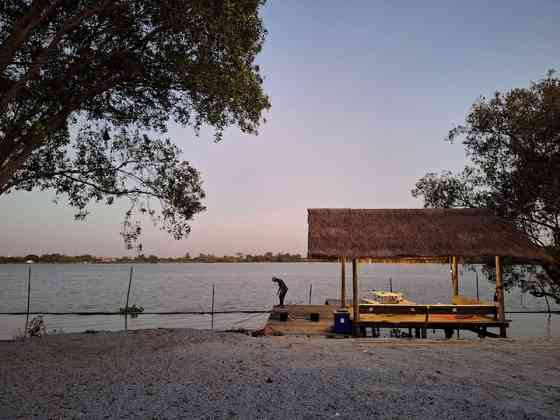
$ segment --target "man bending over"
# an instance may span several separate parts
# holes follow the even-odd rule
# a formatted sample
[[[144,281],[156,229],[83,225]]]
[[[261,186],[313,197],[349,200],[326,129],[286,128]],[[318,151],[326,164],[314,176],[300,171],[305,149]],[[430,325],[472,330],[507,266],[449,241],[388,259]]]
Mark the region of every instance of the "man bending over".
[[[272,282],[276,282],[278,285],[278,290],[277,294],[279,298],[280,302],[280,306],[283,307],[284,305],[284,299],[287,293],[288,289],[288,288],[282,279],[276,277],[272,277]]]

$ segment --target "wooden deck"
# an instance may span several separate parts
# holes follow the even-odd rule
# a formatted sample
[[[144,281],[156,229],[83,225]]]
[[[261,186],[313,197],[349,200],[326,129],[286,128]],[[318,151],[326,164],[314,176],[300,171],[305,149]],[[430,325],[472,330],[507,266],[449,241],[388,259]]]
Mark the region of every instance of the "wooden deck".
[[[488,333],[487,328],[498,328],[500,336],[505,337],[507,328],[509,325],[507,321],[497,321],[497,307],[494,303],[470,304],[436,304],[432,305],[412,304],[359,304],[359,317],[356,321],[352,315],[352,321],[355,335],[362,335],[367,327],[375,328],[377,332],[381,328],[413,328],[419,330],[421,334],[417,331],[417,335],[425,335],[425,329],[443,329],[448,337],[455,330],[465,329],[475,332],[482,336],[495,336],[496,334]]]
[[[286,335],[326,335],[330,333],[333,325],[333,312],[337,310],[338,306],[328,305],[286,305],[282,308],[275,305],[266,325],[274,332]],[[312,313],[319,313],[319,322],[311,321],[310,318]],[[282,321],[280,319],[282,312],[288,312],[288,321]]]
[[[382,328],[405,328],[422,330],[433,329],[440,329],[448,332],[459,329],[473,331],[485,336],[495,336],[499,335],[487,331],[487,328],[498,328],[500,335],[505,336],[505,330],[508,326],[508,322],[501,322],[486,313],[470,313],[468,308],[457,306],[461,310],[457,313],[439,313],[421,312],[421,308],[429,307],[433,311],[438,312],[450,307],[450,305],[404,305],[399,309],[404,312],[406,308],[417,307],[418,313],[365,313],[361,311],[368,309],[369,305],[361,305],[359,322],[354,323],[354,335],[364,335],[366,328],[371,327],[378,330]],[[329,299],[330,304],[320,305],[286,305],[282,307],[274,307],[266,325],[272,332],[287,335],[325,335],[332,333],[334,321],[333,313],[339,308]],[[311,321],[311,314],[318,314],[319,321]],[[282,313],[287,313],[287,321],[281,321]],[[349,311],[352,315],[352,307],[350,306]],[[392,308],[385,308],[388,312]],[[480,309],[481,305],[476,305]]]
[[[467,318],[458,318],[454,316],[442,315],[429,315],[426,319],[426,315],[412,315],[390,314],[360,314],[360,318],[359,323],[368,324],[375,323],[380,324],[384,324],[391,327],[399,327],[400,325],[409,326],[422,326],[426,325],[430,328],[435,324],[442,324],[443,326],[447,326],[457,324],[467,324],[471,325],[476,324],[484,324],[488,326],[498,326],[503,323],[496,322],[492,317],[490,317],[479,315],[473,315]]]

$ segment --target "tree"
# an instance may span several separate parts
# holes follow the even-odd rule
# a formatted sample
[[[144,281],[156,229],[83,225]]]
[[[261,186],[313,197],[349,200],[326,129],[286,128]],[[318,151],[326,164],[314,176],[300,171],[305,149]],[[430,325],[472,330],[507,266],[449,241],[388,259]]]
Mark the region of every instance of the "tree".
[[[194,129],[196,135],[204,125],[213,127],[216,141],[220,140],[226,127],[235,126],[245,133],[255,133],[262,122],[262,112],[271,106],[262,88],[263,80],[255,60],[262,47],[266,33],[259,12],[265,0],[16,0],[4,3],[0,9],[0,195],[16,190],[53,189],[57,195],[66,197],[80,220],[88,215],[87,205],[93,202],[114,203],[116,199],[127,197],[132,202],[123,222],[124,239],[129,247],[140,236],[141,226],[137,216],[147,214],[178,240],[190,232],[189,221],[203,209],[204,193],[198,171],[181,158],[181,150],[165,137],[167,122],[171,120]],[[155,200],[159,205],[154,208],[149,204]]]
[[[447,140],[452,142],[460,138],[472,163],[457,175],[447,171],[441,174],[428,173],[417,182],[411,194],[416,197],[423,196],[426,207],[485,207],[494,209],[497,214],[511,221],[536,244],[546,247],[553,261],[543,265],[544,272],[536,272],[527,268],[509,268],[508,275],[510,285],[519,284],[537,296],[550,296],[560,303],[560,81],[551,70],[544,79],[525,88],[517,88],[503,94],[498,92],[490,99],[482,97],[473,105],[464,125],[460,125],[450,130]]]

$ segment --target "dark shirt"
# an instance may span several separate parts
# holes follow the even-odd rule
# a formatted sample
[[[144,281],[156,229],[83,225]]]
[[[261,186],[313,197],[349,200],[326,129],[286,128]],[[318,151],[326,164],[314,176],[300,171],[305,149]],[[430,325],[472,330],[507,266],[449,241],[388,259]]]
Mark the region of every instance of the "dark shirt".
[[[276,278],[275,277],[275,282],[278,283],[279,289],[279,293],[284,293],[288,291],[288,287],[286,285],[283,281],[282,279]]]

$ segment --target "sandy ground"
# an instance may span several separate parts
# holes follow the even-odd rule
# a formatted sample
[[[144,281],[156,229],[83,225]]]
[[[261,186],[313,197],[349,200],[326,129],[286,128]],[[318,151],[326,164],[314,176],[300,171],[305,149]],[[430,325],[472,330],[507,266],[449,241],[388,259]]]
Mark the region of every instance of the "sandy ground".
[[[438,342],[416,341],[374,341],[362,339],[336,339],[287,336],[254,338],[234,333],[213,333],[208,331],[159,329],[135,331],[127,333],[67,334],[19,342],[0,342],[0,418],[304,418],[461,418],[560,418],[560,339],[459,341]]]

